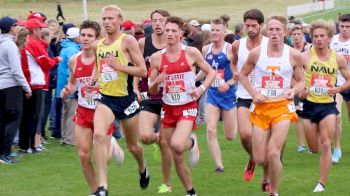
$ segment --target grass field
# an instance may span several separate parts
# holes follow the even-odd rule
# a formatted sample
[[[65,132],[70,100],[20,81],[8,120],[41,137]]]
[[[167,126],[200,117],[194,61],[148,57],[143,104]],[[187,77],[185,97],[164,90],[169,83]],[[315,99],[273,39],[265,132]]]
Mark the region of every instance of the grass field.
[[[160,8],[169,10],[172,14],[180,16],[186,19],[194,19],[209,20],[215,17],[219,17],[223,14],[228,14],[231,18],[231,25],[241,21],[244,11],[253,8],[260,8],[266,15],[281,14],[286,15],[286,6],[305,2],[305,0],[292,0],[288,1],[280,0],[274,0],[272,4],[270,0],[261,0],[257,3],[251,0],[246,1],[234,0],[222,0],[218,1],[206,0],[129,0],[107,1],[103,1],[88,1],[88,14],[90,19],[99,20],[101,9],[104,5],[112,3],[119,5],[123,10],[125,18],[137,21],[141,21],[149,17],[149,14],[155,9],[160,9]],[[55,1],[36,1],[34,4],[33,1],[17,0],[9,0],[7,1],[0,1],[0,16],[9,15],[18,16],[22,18],[26,18],[28,11],[31,10],[40,11],[46,14],[50,18],[54,18],[57,14]],[[80,24],[83,19],[82,1],[73,1],[63,0],[62,3],[64,14],[67,20]]]
[[[82,175],[76,149],[73,147],[61,146],[58,141],[50,139],[47,147],[49,152],[33,155],[26,155],[22,158],[18,158],[19,164],[7,165],[0,164],[0,195],[31,196],[82,196],[87,195],[89,189]],[[212,161],[207,147],[206,140],[205,125],[200,126],[198,133],[201,152],[201,159],[198,165],[191,170],[194,185],[199,195],[208,196],[245,195],[264,195],[260,190],[261,169],[257,167],[256,178],[248,184],[242,180],[242,173],[248,158],[242,147],[238,138],[231,142],[224,140],[221,123],[218,130],[225,170],[223,174],[218,175],[214,173],[215,166]],[[232,23],[240,21],[243,12],[247,9],[257,7],[264,11],[265,15],[280,14],[285,14],[286,10],[285,5],[306,2],[302,0],[254,1],[223,0],[217,5],[219,1],[203,0],[194,0],[190,1],[180,0],[175,1],[165,0],[153,0],[149,1],[133,0],[119,0],[118,4],[124,9],[126,18],[137,20],[145,19],[154,8],[165,8],[178,15],[187,18],[211,19],[227,12],[232,18]],[[311,155],[307,153],[296,153],[297,144],[294,129],[291,127],[284,155],[283,175],[280,190],[280,195],[312,195],[312,191],[318,179],[319,154]],[[142,192],[138,185],[138,177],[136,164],[130,154],[126,152],[125,164],[118,166],[113,162],[109,165],[108,172],[110,191],[111,196],[118,195],[127,196],[156,195],[157,188],[161,183],[160,164],[159,160],[153,158],[151,146],[145,146],[145,156],[150,170],[151,180],[149,188]],[[340,164],[333,166],[329,178],[325,192],[317,195],[350,195],[347,183],[350,178],[349,166],[350,144],[350,125],[347,118],[343,116],[343,140],[342,147],[343,157]],[[56,13],[56,5],[49,1],[31,2],[18,0],[17,3],[0,1],[0,16],[8,15],[25,17],[28,10],[42,11],[52,18]],[[63,5],[66,18],[79,24],[82,20],[81,1],[69,1],[65,0]],[[100,9],[108,1],[99,1],[97,2],[89,2],[89,14],[92,19],[99,19]],[[185,192],[173,169],[171,179],[174,192],[168,195],[184,195]],[[319,18],[335,18],[337,11],[322,13],[313,17],[309,16],[303,16],[307,22]],[[119,141],[125,150],[124,140]]]

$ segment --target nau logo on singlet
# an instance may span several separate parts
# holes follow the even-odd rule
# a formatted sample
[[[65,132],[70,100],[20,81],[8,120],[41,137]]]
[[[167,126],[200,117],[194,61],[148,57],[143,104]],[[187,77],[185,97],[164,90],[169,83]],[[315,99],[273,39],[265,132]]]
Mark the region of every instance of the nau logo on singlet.
[[[98,55],[99,59],[105,59],[107,55],[111,55],[115,57],[118,57],[118,51],[116,50],[117,51],[112,51],[102,52],[98,52]]]
[[[334,74],[335,72],[335,68],[331,68],[327,67],[328,68],[324,67],[321,67],[317,66],[315,62],[311,65],[311,72],[323,73],[328,74]]]

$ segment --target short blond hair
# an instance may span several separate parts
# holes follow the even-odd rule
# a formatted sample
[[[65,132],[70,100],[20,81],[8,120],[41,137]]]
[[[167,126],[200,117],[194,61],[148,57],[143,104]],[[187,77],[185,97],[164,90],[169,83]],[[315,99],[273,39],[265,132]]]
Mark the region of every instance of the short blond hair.
[[[110,4],[112,5],[108,5],[102,8],[102,12],[107,11],[114,11],[118,13],[117,15],[120,17],[122,17],[122,9],[116,5]]]
[[[282,16],[271,16],[270,18],[269,16],[268,22],[272,20],[276,20],[282,23],[285,31],[287,30],[287,26],[288,22],[286,17]]]
[[[325,29],[329,38],[332,38],[335,33],[336,29],[334,22],[331,20],[326,21],[322,19],[319,19],[311,23],[310,28],[310,34],[311,38],[313,38],[313,34],[315,30],[320,28]]]

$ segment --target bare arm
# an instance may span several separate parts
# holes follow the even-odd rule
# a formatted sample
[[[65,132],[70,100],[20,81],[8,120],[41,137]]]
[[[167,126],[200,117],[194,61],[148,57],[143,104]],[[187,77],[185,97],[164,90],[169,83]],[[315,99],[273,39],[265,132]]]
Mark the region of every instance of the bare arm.
[[[126,50],[130,57],[130,62],[132,62],[134,66],[123,66],[119,65],[115,57],[111,55],[107,56],[106,59],[106,63],[111,66],[114,70],[120,71],[132,76],[143,77],[147,77],[147,71],[145,63],[142,55],[137,42],[135,38],[129,35],[126,35],[123,40],[122,45],[122,49],[124,46]]]
[[[141,78],[139,77],[134,76],[133,81],[133,90],[136,94],[139,101],[141,101],[141,96],[138,86],[139,88],[139,83]],[[144,52],[145,38],[141,38],[138,42],[138,45],[140,50],[143,56]]]
[[[157,52],[152,55],[150,60],[151,64],[150,66],[151,72],[151,77],[150,75],[151,83],[149,86],[149,90],[151,94],[157,94],[155,93],[159,92],[159,84],[165,80],[165,74],[161,73],[160,75],[159,71],[159,67],[161,62],[161,52]]]
[[[338,66],[339,70],[344,78],[345,78],[346,82],[342,85],[338,87],[334,87],[329,91],[329,95],[332,96],[333,96],[337,93],[350,89],[350,74],[348,69],[346,60],[344,56],[342,55],[338,55],[337,53],[336,58],[336,59]]]
[[[196,82],[199,81],[203,80],[205,77],[206,75],[201,69],[196,76]],[[202,56],[205,58],[208,48],[209,45],[206,45],[202,47]]]
[[[237,61],[238,63],[238,53],[239,45],[240,41],[238,40],[236,40],[232,45],[232,50],[231,48],[232,54],[231,64],[231,68],[233,75],[233,79],[237,81],[239,79],[238,72]]]
[[[216,76],[216,74],[214,70],[212,68],[205,60],[202,56],[200,52],[195,48],[191,47],[186,47],[186,56],[187,54],[191,57],[187,57],[187,59],[192,59],[193,62],[192,65],[197,65],[206,75],[206,77],[203,83],[199,88],[195,88],[191,94],[190,94],[194,100],[197,100],[201,95],[212,83]]]
[[[286,96],[288,97],[286,98],[293,99],[294,95],[295,95],[301,91],[305,88],[305,84],[303,70],[303,61],[301,53],[295,50],[291,50],[292,56],[292,62],[294,71],[293,72],[293,76],[294,82],[292,90],[292,94]]]

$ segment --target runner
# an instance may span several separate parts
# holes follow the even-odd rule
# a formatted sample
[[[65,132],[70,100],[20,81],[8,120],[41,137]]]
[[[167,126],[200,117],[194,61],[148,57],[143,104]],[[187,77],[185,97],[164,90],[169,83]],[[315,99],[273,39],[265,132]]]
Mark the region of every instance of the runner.
[[[96,49],[97,53],[96,61],[96,65],[89,82],[89,91],[93,90],[92,86],[96,83],[97,79],[101,96],[96,107],[94,118],[94,143],[96,167],[98,172],[99,187],[94,194],[108,195],[107,172],[107,131],[116,118],[120,120],[128,150],[132,153],[138,165],[138,169],[140,176],[140,187],[145,190],[148,186],[150,177],[149,177],[143,153],[143,148],[137,142],[139,135],[137,126],[138,122],[139,105],[133,92],[132,83],[133,76],[142,77],[146,77],[146,67],[137,43],[136,39],[129,35],[124,34],[120,32],[120,26],[123,21],[122,11],[117,5],[106,5],[102,10],[102,19],[104,28],[106,32],[107,36],[99,41]]]
[[[217,137],[217,124],[222,114],[223,118],[225,139],[232,140],[235,138],[237,129],[236,128],[237,113],[235,105],[236,105],[236,89],[235,82],[232,77],[233,76],[230,65],[232,58],[232,45],[224,41],[226,30],[226,25],[222,19],[215,19],[211,21],[211,37],[212,43],[203,47],[202,53],[206,60],[216,72],[216,78],[208,90],[207,95],[206,114],[205,119],[207,127],[207,136],[208,146],[216,166],[215,173],[222,173],[224,169],[221,156],[221,151]],[[197,75],[196,80],[201,80],[205,77],[202,71]]]
[[[336,53],[344,56],[347,62],[348,68],[350,67],[350,14],[345,14],[339,17],[339,27],[340,33],[334,36],[331,43],[330,48],[336,51]],[[348,112],[348,119],[350,119],[350,91],[347,90],[337,94],[336,97],[337,108],[339,112],[337,116],[336,127],[334,137],[334,145],[332,157],[332,163],[338,163],[341,157],[341,146],[340,146],[342,130],[342,118],[341,114],[343,98],[345,100]],[[337,80],[336,86],[339,86],[345,83],[345,79],[338,71]]]
[[[350,77],[344,56],[339,54],[336,54],[334,50],[329,49],[329,44],[335,31],[335,24],[331,21],[327,22],[323,20],[317,20],[311,24],[310,32],[313,42],[313,48],[309,51],[303,53],[303,59],[306,90],[303,94],[306,99],[303,105],[303,110],[300,114],[304,119],[304,129],[310,152],[315,153],[320,150],[319,143],[322,149],[320,159],[320,176],[319,180],[313,192],[321,192],[325,191],[325,185],[331,166],[331,143],[335,127],[336,115],[339,114],[333,97],[338,93],[350,88]],[[345,83],[341,86],[335,87],[338,69],[345,79]]]
[[[252,9],[245,12],[243,16],[244,25],[248,36],[239,40],[235,41],[232,45],[233,58],[231,64],[232,70],[236,70],[239,72],[241,71],[244,63],[246,62],[249,52],[261,44],[266,44],[268,39],[261,34],[261,30],[263,26],[264,20],[264,15],[260,10],[256,9]],[[253,158],[252,149],[252,124],[250,120],[250,115],[249,108],[252,102],[252,98],[243,86],[239,80],[236,93],[237,97],[237,113],[240,115],[237,115],[237,120],[238,128],[242,145],[245,150],[249,155],[249,160],[245,168],[243,175],[243,179],[246,181],[251,181],[254,177],[255,166],[255,162]],[[269,192],[270,188],[267,171],[267,167],[264,167],[264,173],[262,183],[262,192]],[[251,84],[254,84],[254,75],[253,73],[249,76]]]
[[[306,150],[304,141],[304,137],[303,124],[302,125],[303,120],[301,116],[299,114],[302,109],[303,104],[303,100],[300,99],[298,95],[297,94],[294,98],[294,102],[296,107],[296,112],[298,115],[298,120],[295,124],[294,122],[298,144],[297,148],[297,152],[302,152]],[[303,27],[300,25],[294,25],[291,29],[291,33],[292,43],[293,43],[292,47],[301,52],[301,53],[309,50],[311,46],[311,44],[307,43],[304,39]]]
[[[92,191],[94,191],[98,188],[96,180],[96,175],[91,160],[91,148],[93,141],[93,119],[96,106],[96,102],[95,99],[99,97],[98,85],[93,92],[88,94],[85,90],[85,85],[89,80],[95,65],[95,55],[93,45],[96,40],[100,35],[100,27],[98,23],[94,21],[86,20],[80,25],[80,42],[82,45],[82,52],[70,58],[69,63],[70,76],[68,83],[61,92],[61,96],[64,100],[78,89],[78,106],[74,120],[76,124],[75,129],[76,145],[78,149],[81,166],[84,176]],[[114,154],[118,163],[122,163],[124,158],[123,152],[122,150],[111,135],[114,130],[114,126],[112,124],[107,134],[112,140],[109,150],[109,159],[111,159]]]
[[[148,145],[152,144],[159,145],[161,152],[162,170],[163,184],[158,187],[158,193],[164,193],[171,192],[172,188],[170,182],[171,156],[171,152],[161,129],[157,125],[159,122],[162,105],[162,93],[161,91],[154,95],[149,94],[148,84],[150,79],[150,62],[149,60],[152,54],[162,49],[166,46],[165,34],[164,33],[166,19],[170,16],[169,12],[165,10],[154,10],[151,14],[153,33],[150,35],[143,38],[138,41],[140,49],[143,54],[148,71],[148,76],[141,79],[141,92],[138,90],[139,78],[135,78],[134,83],[134,90],[140,102],[141,108],[139,123],[140,138],[144,144]],[[159,153],[159,148],[156,145],[154,154],[155,153]],[[156,154],[155,156],[160,156]]]
[[[188,150],[190,155],[190,165],[194,166],[199,160],[199,150],[196,135],[190,133],[196,128],[197,104],[197,100],[205,90],[211,84],[215,77],[215,71],[205,61],[198,50],[196,48],[183,46],[180,41],[183,34],[183,21],[178,17],[172,16],[167,19],[165,29],[165,34],[167,45],[163,50],[155,53],[151,57],[151,80],[150,91],[153,95],[159,92],[159,86],[163,84],[163,101],[164,117],[162,121],[163,130],[166,138],[171,148],[177,174],[187,192],[188,196],[196,195],[190,176],[189,171],[184,162],[183,153]],[[194,76],[195,65],[202,69],[207,76],[203,84],[197,88],[195,86],[195,74]]]
[[[287,23],[287,18],[280,16],[272,16],[267,23],[269,41],[252,50],[249,54],[240,74],[242,84],[252,97],[253,101],[250,108],[251,112],[251,119],[253,124],[252,141],[252,145],[253,157],[257,164],[268,167],[268,172],[271,183],[271,188],[270,195],[278,195],[278,191],[282,170],[282,166],[280,158],[282,148],[286,140],[290,123],[297,120],[293,99],[294,95],[304,88],[304,83],[302,75],[302,65],[300,52],[283,43],[284,36],[286,35]],[[253,76],[255,80],[252,87],[249,79],[249,75],[255,67]],[[296,80],[296,84],[291,88],[292,77]]]

